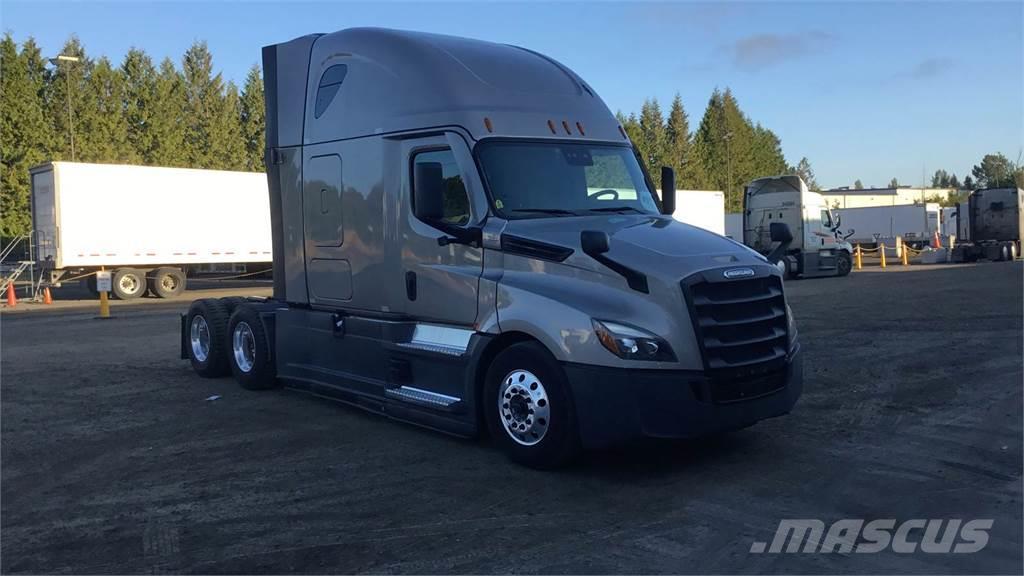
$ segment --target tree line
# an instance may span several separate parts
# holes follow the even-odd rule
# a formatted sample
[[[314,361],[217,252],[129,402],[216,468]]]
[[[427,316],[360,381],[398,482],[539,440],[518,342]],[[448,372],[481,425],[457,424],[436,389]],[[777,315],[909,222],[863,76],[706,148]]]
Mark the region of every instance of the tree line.
[[[31,37],[19,46],[8,32],[0,43],[0,142],[3,146],[0,183],[0,237],[18,236],[30,230],[30,167],[52,160],[257,171],[263,171],[264,121],[263,89],[259,66],[251,67],[241,89],[214,69],[211,54],[205,42],[195,42],[176,63],[167,57],[158,64],[142,50],[133,47],[118,66],[104,56],[91,57],[74,35],[64,45],[59,54],[78,60],[48,60]],[[787,164],[778,135],[743,113],[732,91],[715,89],[695,130],[678,94],[665,114],[656,98],[645,101],[638,114],[617,112],[617,117],[655,178],[660,165],[674,167],[679,189],[714,189],[724,191],[727,212],[740,211],[744,184],[755,178],[786,173],[799,174],[811,190],[820,190],[809,160],[805,156],[794,165]],[[1000,154],[989,154],[961,181],[953,174],[937,170],[931,184],[936,187],[1024,186],[1024,167]],[[894,177],[889,186],[900,185]],[[859,179],[853,186],[864,188]]]
[[[76,59],[47,59],[31,37],[19,47],[8,32],[0,43],[0,142],[3,146],[0,180],[0,236],[11,237],[26,233],[31,227],[29,208],[30,182],[29,167],[53,160],[255,171],[263,171],[264,127],[263,86],[258,66],[251,67],[241,89],[214,70],[211,54],[205,42],[195,42],[176,64],[169,57],[157,64],[143,50],[132,48],[118,66],[104,56],[92,58],[75,36],[68,39],[59,54]]]

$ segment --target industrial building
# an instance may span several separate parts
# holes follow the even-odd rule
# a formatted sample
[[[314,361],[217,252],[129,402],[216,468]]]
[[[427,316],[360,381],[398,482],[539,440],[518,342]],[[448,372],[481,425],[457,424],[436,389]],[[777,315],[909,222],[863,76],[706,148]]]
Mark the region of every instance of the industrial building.
[[[842,187],[827,190],[821,192],[830,208],[853,208],[918,204],[929,202],[937,202],[948,199],[951,195],[955,196],[959,191],[953,188],[912,188],[908,187],[890,188],[872,188],[862,189]]]

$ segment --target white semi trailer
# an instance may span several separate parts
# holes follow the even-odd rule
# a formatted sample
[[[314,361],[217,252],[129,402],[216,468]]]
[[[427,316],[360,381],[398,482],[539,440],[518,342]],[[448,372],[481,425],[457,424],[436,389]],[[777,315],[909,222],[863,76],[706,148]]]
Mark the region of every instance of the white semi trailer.
[[[841,233],[852,243],[870,245],[880,243],[894,245],[896,237],[900,237],[906,244],[919,247],[929,243],[936,232],[941,233],[941,206],[936,203],[922,204],[835,209],[834,213],[842,219]]]
[[[64,279],[102,269],[112,271],[112,291],[117,298],[130,299],[142,296],[148,290],[158,297],[178,295],[185,289],[187,266],[223,263],[269,264],[272,259],[272,239],[266,174],[208,170],[62,162],[51,162],[31,169],[34,254],[50,284],[58,284]],[[95,290],[95,274],[84,279]]]
[[[676,208],[673,214],[673,218],[681,222],[705,229],[720,235],[725,235],[725,210],[724,193],[720,191],[698,190],[676,190]]]

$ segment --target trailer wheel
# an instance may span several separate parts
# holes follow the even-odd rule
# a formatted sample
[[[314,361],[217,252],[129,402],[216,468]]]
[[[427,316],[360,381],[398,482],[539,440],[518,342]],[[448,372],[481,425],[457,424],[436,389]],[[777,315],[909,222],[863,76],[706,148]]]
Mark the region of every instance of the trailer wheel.
[[[564,372],[547,350],[537,342],[522,342],[510,346],[495,357],[486,374],[483,397],[485,418],[492,438],[513,461],[530,467],[546,469],[558,467],[569,462],[578,454],[580,446],[575,414]]]
[[[226,306],[216,299],[201,299],[193,302],[189,309],[186,326],[187,350],[190,362],[194,370],[202,377],[213,378],[229,374],[227,329],[229,316]]]
[[[844,250],[838,253],[836,263],[838,275],[839,277],[846,276],[851,272],[852,266],[852,260],[850,254]]]
[[[231,316],[228,326],[228,338],[230,343],[229,362],[231,370],[236,380],[243,388],[251,390],[263,390],[273,388],[277,385],[276,372],[270,344],[263,322],[256,307],[244,303],[237,306]]]
[[[163,298],[169,298],[177,296],[184,292],[186,285],[186,278],[184,272],[178,268],[170,267],[162,267],[155,270],[149,278],[149,288],[152,293],[158,297]]]
[[[137,298],[143,295],[146,290],[146,279],[145,275],[142,271],[132,268],[120,268],[115,271],[112,278],[112,291],[115,297],[122,300],[128,300]]]

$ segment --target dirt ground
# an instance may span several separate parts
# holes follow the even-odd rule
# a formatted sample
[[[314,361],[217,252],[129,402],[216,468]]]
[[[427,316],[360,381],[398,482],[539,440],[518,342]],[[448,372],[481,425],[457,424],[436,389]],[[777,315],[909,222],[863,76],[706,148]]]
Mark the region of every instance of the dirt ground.
[[[846,278],[793,281],[787,285],[805,355],[807,388],[794,413],[724,437],[690,442],[648,442],[613,452],[591,454],[575,468],[549,474],[515,466],[484,442],[456,439],[390,421],[337,403],[287,390],[246,392],[229,379],[201,380],[178,355],[178,315],[192,298],[118,306],[113,321],[94,320],[94,308],[19,309],[3,313],[0,403],[0,569],[4,573],[262,573],[266,572],[479,573],[1022,573],[1022,267],[1020,262],[863,270]],[[751,542],[770,542],[781,518],[846,519],[994,519],[987,546],[976,554],[812,554],[751,554]]]

